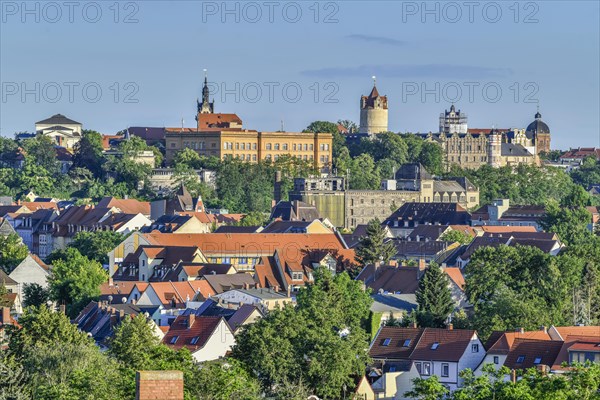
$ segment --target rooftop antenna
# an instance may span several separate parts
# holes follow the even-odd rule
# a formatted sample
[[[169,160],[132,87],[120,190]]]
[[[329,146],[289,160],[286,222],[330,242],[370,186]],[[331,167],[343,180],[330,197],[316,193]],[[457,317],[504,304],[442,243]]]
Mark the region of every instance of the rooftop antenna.
[[[280,129],[282,129],[279,131],[284,132],[285,132],[284,127],[284,120],[282,117],[281,121],[281,125]]]
[[[181,132],[183,132],[184,128],[184,120],[185,119],[181,118]]]
[[[207,78],[207,69],[205,69],[207,68],[203,69],[205,77],[205,81]]]

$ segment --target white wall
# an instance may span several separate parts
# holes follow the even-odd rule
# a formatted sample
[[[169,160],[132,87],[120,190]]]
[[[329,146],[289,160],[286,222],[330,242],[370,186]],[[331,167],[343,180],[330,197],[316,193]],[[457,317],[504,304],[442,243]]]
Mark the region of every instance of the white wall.
[[[230,351],[235,344],[235,338],[224,319],[221,320],[213,334],[202,348],[192,353],[192,355],[197,362],[209,361],[224,357],[227,352]]]

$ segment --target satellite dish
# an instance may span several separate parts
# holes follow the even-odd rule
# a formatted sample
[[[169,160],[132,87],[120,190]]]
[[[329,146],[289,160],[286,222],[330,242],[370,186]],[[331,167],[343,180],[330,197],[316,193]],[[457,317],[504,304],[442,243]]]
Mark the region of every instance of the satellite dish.
[[[126,297],[122,297],[122,302],[124,305],[127,301],[127,298]]]
[[[108,298],[109,303],[112,303],[113,299],[113,296],[111,295],[109,295]]]

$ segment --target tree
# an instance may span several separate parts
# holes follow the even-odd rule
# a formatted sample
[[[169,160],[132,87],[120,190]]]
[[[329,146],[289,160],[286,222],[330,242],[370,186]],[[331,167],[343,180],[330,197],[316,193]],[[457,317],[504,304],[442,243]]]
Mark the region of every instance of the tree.
[[[349,181],[349,185],[351,189],[373,190],[379,188],[380,184],[380,174],[378,168],[377,168],[373,159],[369,154],[360,154],[359,156],[353,159],[350,165]]]
[[[108,264],[108,252],[114,249],[117,245],[123,241],[124,235],[118,232],[110,231],[101,231],[87,232],[83,231],[78,233],[73,237],[73,241],[69,245],[69,247],[77,249],[80,254],[91,260],[96,261],[104,265]]]
[[[387,240],[384,229],[378,219],[373,219],[368,224],[365,236],[361,238],[356,249],[356,260],[363,265],[373,264],[378,262],[389,263],[390,259],[397,253],[396,247],[392,241]]]
[[[250,212],[250,213],[243,217],[239,224],[241,226],[262,226],[267,222],[268,218],[264,213],[255,211]]]
[[[52,300],[56,301],[62,304],[67,304],[69,314],[74,318],[80,310],[92,300],[96,298],[100,295],[100,285],[106,281],[108,277],[106,272],[98,262],[91,260],[84,256],[76,248],[68,248],[65,252],[65,257],[54,261],[53,266],[49,280],[49,287]]]
[[[466,233],[461,231],[455,230],[448,230],[440,236],[439,240],[444,241],[453,242],[457,242],[463,245],[469,244],[473,239],[473,237]]]
[[[257,400],[262,399],[259,382],[243,367],[241,363],[233,359],[226,359],[217,361],[205,362],[200,366],[197,379],[198,380],[196,397],[201,399],[210,400]]]
[[[173,160],[173,167],[183,167],[191,169],[196,169],[200,167],[201,158],[198,153],[190,148],[187,147],[182,150],[177,152]]]
[[[12,302],[8,297],[9,292],[5,285],[5,281],[0,281],[0,307],[10,307],[12,306]]]
[[[31,307],[29,306],[39,307],[47,303],[50,299],[50,295],[49,290],[36,283],[25,283],[23,289],[23,307]]]
[[[59,172],[59,164],[56,157],[55,142],[48,136],[40,134],[34,138],[25,140],[23,143],[23,147],[25,152],[25,163],[34,164],[39,166],[48,171],[52,175]]]
[[[449,390],[441,383],[436,375],[434,375],[427,379],[417,378],[413,379],[413,387],[411,391],[404,393],[404,396],[412,399],[421,400],[444,400],[449,393]]]
[[[543,229],[548,232],[556,233],[562,241],[568,244],[574,244],[583,240],[592,233],[588,230],[588,226],[591,222],[591,214],[583,207],[568,207],[560,206],[555,200],[551,200],[546,204],[545,215],[541,222]],[[577,201],[573,199],[570,201]]]
[[[419,282],[419,286],[416,295],[418,306],[418,311],[417,316],[420,326],[441,328],[445,326],[447,320],[454,308],[454,303],[449,286],[448,278],[441,268],[433,262],[425,271],[424,275]]]
[[[82,130],[81,139],[74,145],[73,164],[72,168],[84,168],[90,171],[96,178],[100,178],[102,174],[102,165],[104,161],[103,150],[103,141],[101,133],[91,130]]]
[[[7,352],[3,351],[0,354],[0,399],[5,400],[27,400],[31,399],[31,395],[27,381],[28,375],[20,363],[16,361],[14,356],[10,356]]]
[[[150,323],[143,314],[139,314],[132,318],[125,318],[117,328],[110,342],[109,353],[121,362],[133,368],[145,368],[149,363],[153,349],[159,345],[159,339],[152,331]]]
[[[21,239],[16,233],[12,233],[6,236],[0,236],[0,268],[8,274],[26,258],[29,252],[27,246],[23,244]]]
[[[355,385],[353,377],[364,372],[364,365],[369,361],[367,352],[369,337],[364,328],[368,323],[370,305],[372,301],[367,293],[363,291],[359,282],[352,280],[345,272],[334,276],[325,268],[319,268],[315,273],[315,283],[298,292],[296,309],[290,305],[272,311],[264,318],[244,329],[236,339],[237,343],[233,350],[233,357],[245,363],[249,369],[255,372],[260,380],[264,389],[270,394],[286,382],[297,382],[300,376],[312,393],[325,398],[340,398],[344,384],[350,391]]]

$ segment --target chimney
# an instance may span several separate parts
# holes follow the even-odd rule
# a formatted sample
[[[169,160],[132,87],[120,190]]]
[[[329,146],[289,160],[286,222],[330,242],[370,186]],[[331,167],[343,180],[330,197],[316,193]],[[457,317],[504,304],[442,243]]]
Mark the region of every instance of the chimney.
[[[59,307],[60,313],[65,314],[66,314],[66,306],[63,304],[62,303]]]
[[[112,277],[110,278],[109,278],[108,282],[109,286],[114,286],[114,282]]]
[[[416,320],[412,322],[412,328],[416,328],[414,329],[418,328]]]
[[[541,326],[540,329],[542,331],[546,334],[548,333],[547,328],[546,326]]]
[[[192,313],[188,316],[187,325],[188,329],[192,327],[195,321],[195,315],[196,314]]]
[[[513,384],[516,384],[516,371],[517,370],[513,369],[511,371],[511,380]]]
[[[119,319],[120,321],[124,319],[125,317],[125,311],[123,310],[119,310]]]
[[[8,307],[2,307],[2,310],[0,318],[1,318],[0,322],[3,324],[9,324],[11,323],[10,308]]]
[[[291,297],[291,289],[292,289],[290,285],[288,285],[287,290],[287,297]]]
[[[453,330],[453,324],[451,323],[449,323],[447,327],[448,330]]]
[[[516,329],[516,332],[522,334],[526,333],[525,332],[525,329],[522,327],[520,327]]]
[[[153,399],[172,400],[184,400],[184,387],[183,372],[179,371],[136,371],[136,400],[149,400]]]

